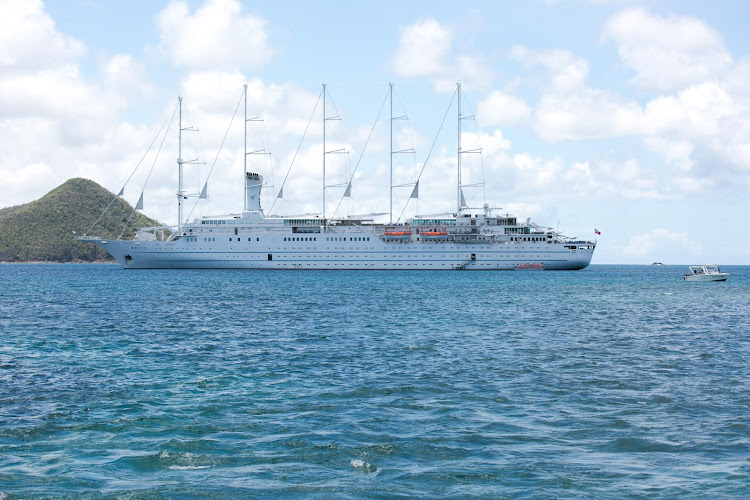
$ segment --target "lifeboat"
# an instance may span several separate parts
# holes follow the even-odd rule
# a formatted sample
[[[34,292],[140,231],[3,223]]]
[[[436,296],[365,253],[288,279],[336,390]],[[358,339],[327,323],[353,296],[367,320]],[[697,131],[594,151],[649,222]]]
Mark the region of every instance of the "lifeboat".
[[[387,231],[383,233],[386,240],[407,240],[411,238],[412,232],[410,231]]]
[[[423,241],[427,241],[446,240],[447,238],[447,231],[427,231],[421,233],[422,239]]]

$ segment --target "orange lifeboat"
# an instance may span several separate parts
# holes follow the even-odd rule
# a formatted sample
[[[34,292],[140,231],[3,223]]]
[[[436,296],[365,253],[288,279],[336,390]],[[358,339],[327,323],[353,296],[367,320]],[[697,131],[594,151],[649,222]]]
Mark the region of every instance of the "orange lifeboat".
[[[430,241],[443,240],[447,239],[447,232],[446,228],[442,227],[427,227],[421,232],[422,240],[425,241]]]

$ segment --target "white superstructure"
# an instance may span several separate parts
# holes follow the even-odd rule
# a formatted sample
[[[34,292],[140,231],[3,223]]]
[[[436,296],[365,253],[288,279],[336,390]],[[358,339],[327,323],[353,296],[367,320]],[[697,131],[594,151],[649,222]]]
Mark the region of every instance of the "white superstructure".
[[[189,223],[179,223],[177,231],[164,240],[157,232],[164,228],[142,228],[133,240],[110,240],[87,236],[78,239],[100,245],[125,268],[190,268],[297,269],[415,270],[510,270],[519,269],[578,270],[589,266],[596,243],[568,238],[553,229],[539,226],[528,220],[521,222],[509,214],[496,216],[486,203],[482,209],[466,209],[461,189],[460,158],[462,151],[459,144],[458,207],[454,214],[411,217],[402,224],[380,224],[370,217],[327,218],[315,215],[286,217],[265,215],[259,201],[264,178],[258,173],[245,172],[245,208],[241,213],[215,217],[201,217]],[[180,173],[178,200],[182,203],[181,171],[183,160],[178,158]],[[459,104],[459,125],[462,118]]]

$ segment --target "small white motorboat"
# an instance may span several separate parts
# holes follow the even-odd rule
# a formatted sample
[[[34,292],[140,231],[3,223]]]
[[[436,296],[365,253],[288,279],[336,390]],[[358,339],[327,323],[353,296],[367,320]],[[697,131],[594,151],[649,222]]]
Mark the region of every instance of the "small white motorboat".
[[[717,264],[705,265],[689,266],[690,274],[684,274],[684,280],[689,281],[726,281],[729,276],[729,273],[721,272]]]

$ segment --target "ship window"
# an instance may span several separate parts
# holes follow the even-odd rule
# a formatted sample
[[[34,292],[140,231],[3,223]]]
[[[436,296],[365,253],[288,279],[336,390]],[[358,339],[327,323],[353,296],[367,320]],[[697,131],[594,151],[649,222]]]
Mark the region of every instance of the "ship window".
[[[259,241],[259,238],[256,238],[256,241]]]
[[[249,239],[246,241],[250,242],[251,240],[251,238],[247,238]]]
[[[232,239],[230,236],[229,241],[232,241]]]

